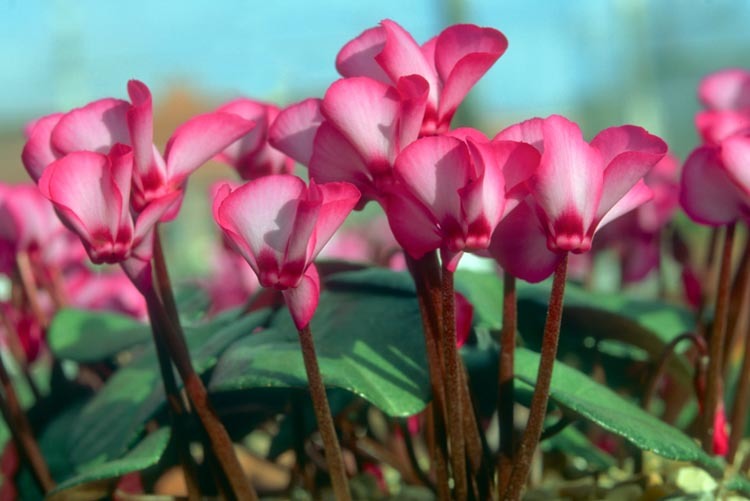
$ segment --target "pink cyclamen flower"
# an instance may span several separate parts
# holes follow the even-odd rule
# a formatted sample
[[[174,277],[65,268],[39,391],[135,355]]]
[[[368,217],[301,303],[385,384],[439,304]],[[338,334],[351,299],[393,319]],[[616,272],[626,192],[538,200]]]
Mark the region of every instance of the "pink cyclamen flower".
[[[540,155],[533,147],[523,143],[510,141],[489,142],[480,132],[470,129],[460,129],[449,135],[425,137],[409,145],[397,158],[394,170],[398,182],[389,192],[384,204],[394,235],[410,256],[416,259],[433,250],[440,249],[444,266],[454,272],[463,251],[487,250],[493,231],[504,215],[513,208],[526,194],[524,181],[537,169]]]
[[[132,146],[134,160],[132,196],[133,209],[143,211],[148,203],[174,192],[182,193],[188,176],[199,167],[249,131],[255,124],[235,114],[225,113],[210,113],[194,117],[178,127],[167,143],[163,158],[153,144],[153,114],[151,93],[146,84],[132,79],[128,84],[128,92],[132,102],[111,98],[105,98],[63,114],[55,114],[43,117],[27,127],[28,140],[21,157],[32,179],[39,180],[49,164],[72,153],[83,151],[107,154],[117,143]],[[182,196],[175,197],[175,204],[163,218],[170,219],[176,216]]]
[[[294,160],[271,146],[268,142],[268,128],[278,115],[280,110],[277,106],[260,102],[245,98],[239,98],[220,107],[215,111],[223,113],[232,113],[255,123],[255,127],[220,153],[216,159],[230,165],[236,169],[242,179],[250,180],[267,175],[276,174],[292,174],[294,169]]]
[[[736,69],[730,69],[711,74],[702,81],[699,90],[699,97],[707,109],[696,116],[696,125],[704,140],[704,144],[693,151],[684,164],[681,181],[680,201],[685,212],[694,220],[700,223],[715,226],[728,224],[740,218],[750,218],[750,138],[750,71]]]
[[[168,193],[161,198],[153,201],[134,219],[129,205],[133,164],[133,152],[128,146],[115,145],[108,155],[84,151],[71,153],[47,166],[39,180],[39,189],[54,205],[62,221],[80,237],[92,262],[97,263],[121,263],[133,258],[141,262],[148,262],[152,254],[151,240],[153,227],[181,194],[177,192]]]
[[[496,136],[495,140],[511,140],[528,142],[541,153],[539,169],[527,182],[531,195],[515,209],[499,224],[492,241],[491,252],[506,269],[518,277],[530,281],[539,281],[550,275],[565,252],[581,253],[590,250],[595,232],[609,222],[644,203],[652,197],[652,192],[643,181],[643,176],[666,154],[667,146],[662,140],[635,126],[614,127],[601,131],[589,144],[583,138],[579,126],[563,117],[554,115],[545,119],[536,118],[507,128]]]
[[[361,194],[353,185],[346,183],[316,184],[313,180],[308,188],[300,178],[289,175],[273,175],[251,181],[233,191],[229,185],[222,186],[217,193],[213,206],[214,218],[228,238],[257,274],[261,285],[282,291],[296,325],[301,329],[308,325],[318,304],[320,284],[317,272],[312,262],[359,200]]]
[[[503,34],[495,29],[466,24],[453,25],[445,29],[437,36],[420,46],[409,33],[394,21],[386,19],[378,26],[365,31],[342,48],[336,59],[336,68],[343,77],[365,76],[396,87],[401,78],[416,74],[425,80],[429,87],[426,110],[421,127],[421,136],[447,132],[453,115],[466,95],[473,86],[504,53],[508,45],[507,40]]]

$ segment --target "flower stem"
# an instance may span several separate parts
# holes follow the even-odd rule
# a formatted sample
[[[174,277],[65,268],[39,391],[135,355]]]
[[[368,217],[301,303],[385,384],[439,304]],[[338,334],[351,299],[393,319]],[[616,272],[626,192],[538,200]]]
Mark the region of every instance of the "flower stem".
[[[319,430],[323,443],[334,492],[336,499],[340,501],[346,501],[351,499],[345,468],[341,451],[338,441],[323,381],[320,373],[311,332],[308,325],[298,331],[306,371],[314,410],[318,424]]]
[[[428,418],[432,417],[432,426],[434,438],[434,447],[431,447],[431,458],[435,466],[439,498],[444,499],[449,497],[450,490],[446,466],[447,451],[445,427],[446,419],[445,394],[442,370],[443,364],[437,340],[442,336],[442,310],[440,265],[438,261],[436,252],[431,252],[418,260],[414,260],[407,255],[407,263],[415,283],[420,311],[427,355],[432,395],[432,401],[430,405],[433,411],[426,414]]]
[[[448,437],[450,446],[450,459],[454,484],[454,497],[459,500],[464,500],[468,498],[468,486],[466,472],[465,440],[463,425],[463,401],[459,373],[459,368],[455,324],[455,302],[453,272],[443,267],[442,274],[443,334],[442,343],[445,380]],[[453,402],[448,403],[447,399],[450,394]]]
[[[506,491],[510,477],[515,450],[514,435],[514,408],[515,402],[514,379],[514,366],[515,338],[517,327],[517,307],[516,278],[507,272],[503,274],[503,321],[500,340],[498,387],[498,400],[497,405],[500,441],[497,467],[498,489],[498,498]]]
[[[558,264],[555,270],[541,348],[541,355],[535,388],[532,398],[528,422],[519,446],[515,462],[508,485],[508,489],[503,498],[513,501],[519,500],[530,470],[533,455],[540,439],[547,407],[554,364],[557,352],[563,308],[563,303],[568,256],[566,252]]]
[[[731,428],[728,452],[726,458],[728,462],[732,463],[744,434],[748,413],[748,407],[750,403],[750,337],[746,333],[743,340],[744,345],[742,363],[730,418]],[[750,263],[750,234],[738,273],[738,281],[733,288],[732,304],[730,304],[730,329],[732,325],[732,314],[739,316],[742,305],[747,303],[747,282],[750,277],[750,266],[745,266],[745,262]],[[735,297],[742,295],[742,301],[737,301],[737,308],[732,307],[735,303]],[[728,359],[728,355],[724,355],[725,364]],[[730,332],[738,330],[736,326]]]
[[[728,314],[727,335],[723,350],[723,357],[722,366],[724,369],[723,374],[726,378],[729,367],[729,359],[734,347],[742,322],[743,317],[748,313],[743,310],[750,297],[750,234],[746,237],[745,247],[732,284],[730,301]]]
[[[36,318],[38,323],[45,329],[49,326],[49,319],[42,307],[39,301],[37,284],[35,279],[31,262],[27,253],[23,251],[16,253],[16,266],[19,278],[32,312]]]
[[[0,409],[21,455],[29,465],[32,475],[45,495],[55,487],[55,483],[35,438],[30,424],[21,406],[7,371],[0,356],[0,382],[3,391],[0,397]]]
[[[713,450],[714,422],[717,404],[721,397],[722,379],[722,369],[723,347],[726,334],[727,317],[731,284],[731,257],[735,231],[735,224],[729,224],[726,229],[719,273],[719,280],[716,292],[716,302],[713,326],[709,340],[709,363],[707,371],[706,390],[704,405],[704,415],[702,442],[704,450],[710,454]]]

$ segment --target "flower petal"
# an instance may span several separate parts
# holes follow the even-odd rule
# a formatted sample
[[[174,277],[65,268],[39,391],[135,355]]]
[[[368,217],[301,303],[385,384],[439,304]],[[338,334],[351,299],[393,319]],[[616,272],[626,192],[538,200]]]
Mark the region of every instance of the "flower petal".
[[[216,112],[231,113],[237,115],[256,124],[250,131],[225,149],[217,156],[217,160],[225,162],[237,168],[244,158],[260,149],[266,140],[270,120],[269,109],[275,107],[246,98],[238,98],[218,108]]]
[[[311,264],[307,269],[301,283],[296,287],[283,290],[283,293],[286,303],[296,327],[300,330],[309,325],[318,306],[320,293],[320,279],[316,267]]]
[[[718,145],[725,139],[733,134],[750,128],[750,112],[741,112],[730,110],[723,110],[719,111],[703,111],[696,114],[695,119],[695,125],[703,141],[708,144]]]
[[[377,195],[378,191],[375,185],[374,180],[363,160],[345,137],[328,122],[324,122],[319,128],[315,138],[313,155],[310,161],[310,177],[319,183],[344,181],[354,184],[368,199],[374,199]]]
[[[680,204],[688,215],[694,220],[700,223],[715,226],[731,223],[739,217],[742,207],[747,208],[747,199],[739,190],[728,175],[721,164],[720,151],[717,147],[703,146],[693,151],[684,164],[681,181],[680,194]]]
[[[314,229],[314,246],[309,259],[314,259],[344,221],[358,202],[361,196],[360,191],[352,184],[344,182],[317,184],[311,180],[310,190],[319,190],[319,196],[323,199]]]
[[[734,68],[723,70],[710,74],[701,81],[698,92],[700,100],[708,109],[715,110],[736,110],[744,108],[750,108],[750,71],[743,69]]]
[[[601,217],[606,213],[640,180],[663,158],[667,151],[667,145],[659,138],[650,134],[644,129],[636,126],[627,125],[619,127],[611,127],[600,132],[591,142],[591,146],[599,150],[602,156],[605,166],[602,191],[602,195],[597,212],[597,217]]]
[[[51,137],[53,148],[62,155],[77,151],[86,151],[106,153],[115,143],[130,144],[130,138],[127,125],[127,112],[130,106],[127,101],[110,98],[106,98],[88,104],[83,107],[71,111],[62,117],[53,131]]]
[[[336,70],[344,77],[350,77],[365,76],[387,84],[392,84],[391,80],[375,59],[378,54],[383,50],[386,40],[386,32],[380,25],[363,31],[360,35],[349,42],[340,50],[336,58]]]
[[[563,254],[549,251],[547,245],[547,239],[540,226],[534,210],[529,203],[525,201],[520,204],[503,219],[499,224],[493,235],[489,250],[491,255],[496,259],[503,268],[514,276],[529,282],[538,282],[550,276]]]
[[[750,134],[746,135],[736,135],[731,137],[723,142],[721,148],[721,159],[728,175],[734,181],[736,185],[746,196],[750,196]]]
[[[417,75],[409,75],[398,80],[397,89],[401,98],[401,114],[399,126],[398,147],[402,148],[414,141],[419,137],[426,110],[429,87],[426,81],[421,77]]]
[[[290,106],[282,110],[270,126],[268,138],[271,145],[305,166],[309,166],[313,152],[313,142],[318,128],[323,120],[323,116],[320,111],[321,100],[310,98]]]
[[[21,159],[27,171],[34,181],[38,181],[46,167],[58,158],[58,154],[53,150],[51,142],[51,134],[54,128],[59,122],[63,115],[62,113],[56,113],[39,118],[28,129],[28,140],[23,149]]]
[[[463,99],[474,85],[501,56],[507,48],[508,44],[507,40],[501,32],[490,28],[481,28],[475,25],[462,24],[452,26],[444,30],[438,37],[435,48],[435,62],[438,73],[443,83],[439,106],[439,121],[448,123]]]
[[[504,215],[514,209],[529,193],[528,181],[534,176],[539,166],[541,155],[533,146],[523,142],[500,140],[493,140],[499,165],[501,165],[505,189],[505,199]]]
[[[255,123],[234,114],[216,112],[197,116],[189,120],[177,128],[167,144],[165,152],[165,157],[170,181],[174,184],[179,184],[187,178],[191,173],[249,131],[254,127]]]
[[[642,178],[606,212],[600,218],[597,223],[596,230],[597,230],[614,220],[649,201],[653,198],[653,191],[645,183]]]
[[[401,186],[396,186],[385,196],[382,202],[392,232],[397,241],[412,258],[419,259],[426,253],[440,248],[443,240],[435,221],[428,208]]]
[[[133,151],[135,168],[138,172],[146,174],[150,169],[153,155],[153,113],[151,92],[145,84],[137,80],[130,80],[127,85],[128,91],[132,104],[127,112],[127,122]]]
[[[544,134],[543,127],[545,120],[541,118],[533,118],[510,126],[499,132],[493,139],[493,141],[512,141],[523,142],[531,145],[541,153],[544,151]]]

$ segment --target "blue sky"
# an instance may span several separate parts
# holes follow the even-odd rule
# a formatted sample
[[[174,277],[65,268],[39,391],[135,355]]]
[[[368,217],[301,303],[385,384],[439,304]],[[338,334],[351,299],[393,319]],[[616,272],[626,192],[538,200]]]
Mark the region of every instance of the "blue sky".
[[[684,90],[676,95],[690,95],[701,75],[725,65],[750,65],[750,55],[736,56],[723,49],[747,42],[750,19],[750,2],[712,0],[481,0],[458,2],[454,0],[304,1],[281,1],[218,0],[211,2],[140,0],[120,1],[0,0],[0,121],[21,121],[43,113],[80,105],[102,96],[124,96],[126,80],[139,77],[157,94],[179,83],[214,96],[229,98],[240,94],[283,102],[320,94],[337,76],[332,62],[343,43],[387,16],[401,23],[420,42],[438,33],[448,22],[441,6],[460,4],[464,20],[497,28],[507,35],[511,46],[471,96],[485,111],[525,116],[555,112],[565,113],[585,97],[608,90],[627,100],[648,91],[674,95],[662,80],[654,81],[670,61],[659,60],[673,49],[676,58],[695,57],[687,62],[691,71],[675,69],[672,76]]]

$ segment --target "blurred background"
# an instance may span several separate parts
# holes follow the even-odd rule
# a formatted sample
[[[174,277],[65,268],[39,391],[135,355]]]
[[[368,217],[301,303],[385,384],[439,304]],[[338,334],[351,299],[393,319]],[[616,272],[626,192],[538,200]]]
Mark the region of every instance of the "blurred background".
[[[664,138],[682,159],[697,142],[692,119],[699,106],[695,94],[698,82],[705,74],[729,66],[750,67],[750,2],[725,0],[579,0],[570,2],[547,0],[353,0],[251,2],[246,0],[219,0],[208,2],[133,0],[125,1],[0,0],[0,181],[18,182],[27,180],[20,161],[23,125],[37,116],[82,105],[105,96],[126,98],[126,80],[137,77],[151,87],[154,94],[158,144],[162,146],[176,126],[189,117],[240,95],[285,104],[310,96],[320,96],[336,77],[334,58],[344,43],[384,18],[393,18],[422,43],[451,23],[468,22],[500,29],[509,38],[509,49],[475,88],[457,117],[457,123],[473,125],[492,135],[505,126],[528,117],[560,113],[580,122],[588,138],[604,127],[635,122]],[[193,189],[205,193],[205,183],[219,175],[232,175],[222,166],[212,165],[199,170]],[[182,211],[181,220],[206,214],[207,204],[199,197]],[[200,256],[201,246],[190,246],[190,253]]]

